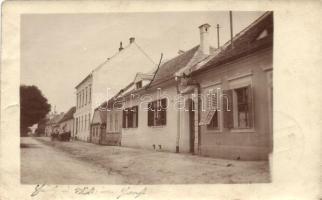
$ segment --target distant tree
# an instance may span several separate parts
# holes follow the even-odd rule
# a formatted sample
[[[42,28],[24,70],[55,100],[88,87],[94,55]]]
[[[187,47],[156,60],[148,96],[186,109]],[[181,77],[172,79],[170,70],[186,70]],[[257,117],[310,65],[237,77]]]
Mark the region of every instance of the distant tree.
[[[31,86],[21,85],[20,88],[20,132],[21,136],[26,136],[28,131],[28,127],[32,126],[32,125],[37,123],[43,119],[44,119],[47,114],[50,110],[51,106],[48,104],[47,100],[43,95],[41,91],[35,86]]]

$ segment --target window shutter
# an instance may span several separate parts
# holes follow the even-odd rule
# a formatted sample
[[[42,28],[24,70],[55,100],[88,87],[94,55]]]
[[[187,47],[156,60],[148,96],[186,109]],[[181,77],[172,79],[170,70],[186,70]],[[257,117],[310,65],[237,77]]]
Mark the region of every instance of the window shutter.
[[[153,108],[152,107],[152,103],[149,103],[148,106],[148,126],[153,126],[154,116],[154,114],[152,110]]]
[[[166,125],[166,112],[167,108],[166,110],[167,106],[167,99],[162,99],[161,102],[162,113],[161,118],[162,116],[161,120],[161,124],[163,125]]]
[[[253,89],[250,84],[247,88],[247,93],[248,91],[247,96],[248,105],[249,117],[249,122],[248,126],[251,128],[252,128],[254,123],[253,108],[254,107],[253,102],[254,104],[253,99]]]
[[[136,129],[138,126],[138,119],[139,121],[138,116],[138,106],[136,106],[135,109],[136,113],[135,111],[136,117]]]
[[[122,119],[123,117],[122,123],[122,127],[125,128],[126,128],[126,113],[125,112],[127,111],[123,110],[123,114]],[[111,125],[110,124],[110,126],[111,126]]]
[[[217,95],[216,91],[212,91],[211,100],[212,98],[212,108],[213,110],[217,110]]]
[[[223,113],[224,117],[223,115],[224,127],[227,128],[233,128],[234,124],[233,117],[233,105],[232,90],[225,90],[223,91],[224,97],[222,100],[223,102],[223,109],[222,107]]]

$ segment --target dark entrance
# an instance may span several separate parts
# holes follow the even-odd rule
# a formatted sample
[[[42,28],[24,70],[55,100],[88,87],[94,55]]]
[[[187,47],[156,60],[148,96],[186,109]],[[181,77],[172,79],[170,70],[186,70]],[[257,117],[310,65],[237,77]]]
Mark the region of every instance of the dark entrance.
[[[194,153],[194,149],[195,135],[195,114],[194,103],[190,98],[188,102],[189,106],[189,123],[190,139],[190,152],[193,153]]]

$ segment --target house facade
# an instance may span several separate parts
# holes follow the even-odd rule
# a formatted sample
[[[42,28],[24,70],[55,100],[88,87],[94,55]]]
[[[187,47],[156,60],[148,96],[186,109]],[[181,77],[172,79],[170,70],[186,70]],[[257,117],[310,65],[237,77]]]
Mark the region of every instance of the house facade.
[[[122,146],[135,147],[176,152],[189,152],[194,154],[222,158],[248,160],[268,160],[268,154],[272,152],[272,125],[273,91],[272,80],[273,58],[273,15],[271,11],[266,13],[238,34],[230,41],[218,49],[211,48],[207,39],[210,26],[206,24],[200,26],[200,45],[193,48],[162,64],[157,70],[151,82],[141,88],[136,88],[122,94],[119,98],[123,102],[122,135]]]
[[[198,108],[200,114],[199,129],[199,133],[198,154],[215,157],[223,158],[249,160],[264,160],[268,159],[268,154],[272,152],[273,137],[272,130],[273,87],[272,82],[273,56],[273,13],[267,12],[234,38],[233,45],[230,43],[217,55],[208,62],[200,66],[196,66],[190,70],[190,82],[197,83],[203,102],[203,106]]]
[[[136,70],[139,69],[143,72],[148,72],[155,69],[155,64],[140,47],[139,47],[134,38],[130,38],[129,44],[123,48],[122,44],[121,42],[119,50],[116,54],[109,58],[96,68],[82,81],[76,86],[76,111],[74,115],[75,134],[78,139],[85,141],[90,141],[90,122],[93,117],[94,111],[100,104],[116,94],[122,88],[129,83],[137,72]],[[121,79],[115,79],[115,76],[119,76],[122,75]]]
[[[73,116],[76,110],[76,107],[71,107],[73,108],[70,108],[59,122],[60,130],[59,134],[63,133],[70,132],[72,138],[74,138],[74,134],[73,136],[74,130],[74,120]]]
[[[106,130],[106,120],[107,114],[105,108],[107,104],[107,102],[105,102],[99,107],[95,109],[92,121],[91,122],[91,142],[97,144],[106,144],[105,140]]]
[[[122,128],[122,110],[120,109],[115,105],[117,107],[114,107],[115,99],[113,98],[108,101],[107,110],[106,115],[107,113],[106,132],[104,137],[104,144],[111,145],[121,146]]]

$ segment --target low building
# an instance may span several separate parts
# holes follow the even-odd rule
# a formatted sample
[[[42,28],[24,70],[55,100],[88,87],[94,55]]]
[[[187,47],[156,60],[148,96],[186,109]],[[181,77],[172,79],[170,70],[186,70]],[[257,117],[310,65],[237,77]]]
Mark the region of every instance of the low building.
[[[108,143],[106,141],[105,135],[106,137],[106,120],[107,115],[106,110],[107,102],[105,102],[102,104],[94,110],[93,119],[92,117],[91,126],[91,133],[90,140],[92,143],[99,144],[104,144]]]
[[[107,113],[106,134],[104,140],[105,144],[119,146],[121,145],[122,127],[122,109],[118,109],[117,105],[115,104],[116,96],[108,101],[107,110],[106,115]]]
[[[191,145],[197,145],[195,153],[202,155],[223,158],[249,160],[266,160],[271,152],[273,143],[272,128],[273,87],[272,82],[273,56],[273,12],[267,12],[262,16],[233,38],[233,43],[229,42],[223,46],[220,52],[212,58],[204,63],[198,64],[190,68],[183,73],[186,78],[184,78],[185,85],[183,90],[190,91],[184,95],[190,98],[190,107],[194,107],[192,112],[196,113],[200,116],[199,123],[194,123],[195,115],[186,114],[186,121],[188,125],[187,134],[190,134],[192,140]],[[192,98],[193,91],[197,91],[201,98]]]
[[[122,142],[122,146],[136,147],[163,151],[178,152],[190,152],[189,137],[185,135],[180,136],[178,126],[180,126],[179,119],[179,112],[176,108],[177,97],[179,96],[179,87],[180,83],[175,74],[182,69],[194,65],[216,53],[216,49],[212,48],[209,43],[209,38],[210,24],[204,24],[199,27],[200,35],[200,44],[184,52],[181,51],[177,56],[162,63],[150,80],[146,80],[144,85],[137,81],[132,85],[133,87],[119,97],[123,102],[123,113]]]
[[[64,114],[62,111],[60,114],[54,114],[51,119],[47,122],[46,126],[45,131],[46,136],[50,136],[54,133],[59,133],[60,131],[60,126],[59,121],[63,118]]]
[[[60,132],[59,132],[60,134],[69,132],[70,133],[72,138],[76,137],[73,135],[74,131],[74,120],[73,116],[76,110],[76,107],[73,107],[69,109],[59,122]]]

